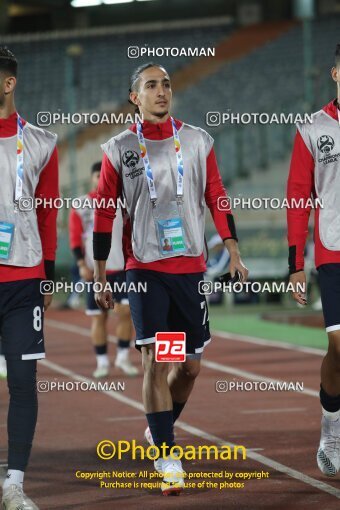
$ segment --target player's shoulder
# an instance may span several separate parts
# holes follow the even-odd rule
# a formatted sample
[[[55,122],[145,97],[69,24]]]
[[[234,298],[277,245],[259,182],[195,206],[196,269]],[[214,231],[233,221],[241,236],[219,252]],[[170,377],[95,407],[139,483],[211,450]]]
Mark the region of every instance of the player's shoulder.
[[[120,167],[121,153],[125,145],[129,145],[131,141],[131,137],[135,137],[136,135],[131,129],[127,129],[112,137],[106,142],[103,144],[101,144],[101,148],[115,170],[119,169]]]
[[[214,143],[214,139],[207,131],[200,127],[189,124],[183,122],[179,132],[180,139],[182,137],[188,138],[191,142],[197,140],[197,141],[202,140],[205,147],[207,153],[209,153]]]
[[[34,125],[29,122],[26,121],[24,128],[24,129],[29,131],[32,136],[39,139],[44,139],[47,141],[53,142],[55,143],[57,139],[57,134],[44,129],[40,127]]]
[[[190,131],[193,135],[195,133],[199,135],[204,137],[208,137],[212,138],[207,131],[202,128],[201,127],[192,125],[185,122],[183,122],[181,127],[179,131],[187,132],[189,133]]]
[[[115,146],[119,146],[130,138],[136,136],[136,134],[130,129],[125,129],[125,130],[118,134],[113,136],[102,145],[102,147],[112,148]]]
[[[303,120],[299,120],[296,122],[296,126],[302,135],[305,134],[309,134],[313,128],[315,126],[319,124],[319,122],[324,122],[329,117],[328,114],[323,110],[325,109],[321,109],[317,111],[312,113],[307,116],[305,116]]]

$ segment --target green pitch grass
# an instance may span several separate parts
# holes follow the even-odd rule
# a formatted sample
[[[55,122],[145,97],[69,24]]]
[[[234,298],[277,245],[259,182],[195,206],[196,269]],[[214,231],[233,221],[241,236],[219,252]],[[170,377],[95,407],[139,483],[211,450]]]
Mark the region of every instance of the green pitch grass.
[[[220,306],[209,306],[210,327],[211,331],[218,330],[237,334],[250,336],[274,341],[281,341],[297,345],[312,347],[323,349],[327,349],[327,336],[325,330],[318,328],[309,327],[293,324],[292,325],[279,323],[261,319],[261,313],[272,311],[285,313],[288,312],[298,313],[297,309],[291,307],[285,308],[281,306],[276,307],[244,305],[239,305],[229,309],[225,305]]]

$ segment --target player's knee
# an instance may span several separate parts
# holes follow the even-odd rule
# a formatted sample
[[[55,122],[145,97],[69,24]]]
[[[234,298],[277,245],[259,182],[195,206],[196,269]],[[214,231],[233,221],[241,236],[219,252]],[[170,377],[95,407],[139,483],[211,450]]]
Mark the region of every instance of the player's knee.
[[[125,304],[125,305],[120,304],[116,304],[115,306],[117,314],[121,321],[122,320],[129,321],[130,319],[130,309],[129,305]]]
[[[92,322],[94,326],[99,326],[105,324],[106,320],[107,314],[106,312],[101,312],[103,313],[93,315],[92,318]]]
[[[190,380],[194,380],[199,374],[200,370],[200,366],[199,362],[194,364],[179,364],[177,369],[179,372],[181,377],[183,377]]]
[[[144,373],[146,373],[154,380],[163,379],[167,377],[168,372],[168,368],[167,363],[157,363],[154,359],[153,361],[144,366]]]
[[[168,373],[168,363],[160,363],[156,362],[154,352],[154,348],[150,346],[147,348],[143,348],[142,367],[143,365],[144,374],[149,377],[155,381],[157,380],[166,378]]]
[[[25,361],[19,360],[12,360],[7,363],[8,370],[7,379],[8,388],[11,398],[17,402],[21,402],[27,404],[29,402],[36,403],[36,396],[37,392],[36,385],[36,370],[35,368],[36,364],[35,360],[30,361],[30,360]]]

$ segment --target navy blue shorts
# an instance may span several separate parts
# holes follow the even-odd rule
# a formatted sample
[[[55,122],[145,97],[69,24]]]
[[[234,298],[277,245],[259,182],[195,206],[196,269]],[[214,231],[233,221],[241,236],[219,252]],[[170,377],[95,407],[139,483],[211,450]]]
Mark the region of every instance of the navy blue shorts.
[[[111,285],[113,298],[116,303],[125,304],[129,304],[128,297],[125,286],[126,279],[125,276],[125,271],[120,271],[120,272],[108,274],[107,277],[107,282]],[[90,289],[87,293],[86,298],[86,315],[100,315],[102,312],[98,307],[95,301],[95,295],[92,285]]]
[[[199,358],[205,347],[211,340],[210,336],[207,303],[204,295],[200,295],[198,291],[199,282],[203,279],[203,273],[179,274],[171,274],[149,270],[132,269],[127,271],[128,293],[131,313],[136,332],[136,348],[140,350],[143,345],[155,343],[155,333],[173,331],[186,333],[186,353],[188,358]],[[139,284],[146,284],[146,292],[135,292]]]
[[[0,334],[2,345],[2,352],[7,359],[13,359],[28,360],[45,358],[45,353],[43,327],[44,310],[43,309],[44,297],[40,291],[40,279],[29,279],[16,281],[0,283]]]
[[[328,332],[340,330],[340,263],[328,263],[330,264],[325,264],[318,267],[318,273],[322,305],[325,324],[327,333]]]

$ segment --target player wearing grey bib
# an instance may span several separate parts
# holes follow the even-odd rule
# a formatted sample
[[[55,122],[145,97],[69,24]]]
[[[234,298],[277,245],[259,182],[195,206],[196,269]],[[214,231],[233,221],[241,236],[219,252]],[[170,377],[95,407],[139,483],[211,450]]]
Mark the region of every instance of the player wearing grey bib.
[[[328,341],[328,351],[322,362],[321,373],[320,401],[322,408],[321,440],[317,454],[317,462],[320,470],[327,476],[335,476],[340,469],[340,220],[340,203],[338,195],[340,183],[340,45],[338,43],[335,55],[335,64],[331,71],[332,77],[337,86],[337,98],[331,101],[323,108],[314,114],[312,123],[298,125],[293,151],[287,189],[288,199],[307,205],[300,207],[292,207],[287,210],[290,280],[295,285],[306,286],[306,279],[304,269],[304,251],[308,230],[308,224],[311,207],[307,203],[312,196],[322,201],[323,208],[317,207],[315,211],[314,239],[315,243],[315,265],[318,271],[322,305]],[[292,297],[302,306],[307,303],[306,295],[297,288]]]
[[[138,370],[131,362],[129,358],[130,341],[133,333],[133,329],[126,287],[122,246],[123,215],[121,208],[118,208],[112,236],[112,249],[106,266],[107,278],[112,290],[115,302],[115,311],[118,318],[118,323],[116,327],[117,343],[117,353],[114,366],[130,376],[138,375]],[[94,201],[99,180],[101,165],[99,161],[92,165],[91,172],[91,178],[92,190],[87,194],[80,197],[81,208],[72,209],[69,219],[70,245],[78,265],[81,278],[88,283],[93,281],[93,239]],[[97,368],[93,373],[93,377],[100,378],[108,376],[110,365],[108,354],[108,311],[99,309],[95,302],[93,286],[86,294],[86,314],[91,317],[91,336],[97,360]]]
[[[10,396],[8,415],[8,471],[3,486],[2,506],[7,510],[34,510],[38,508],[23,492],[24,475],[29,459],[37,420],[38,406],[36,383],[37,360],[45,357],[43,322],[45,311],[53,300],[51,295],[42,295],[40,288],[41,279],[53,280],[57,237],[56,225],[57,209],[51,206],[45,207],[41,204],[34,207],[33,198],[46,199],[48,204],[58,197],[58,164],[56,144],[56,136],[23,120],[16,110],[14,100],[17,70],[17,62],[14,55],[6,48],[0,48],[0,171],[1,175],[0,198],[0,333],[2,348],[7,364],[7,380]]]
[[[200,369],[200,361],[204,348],[210,341],[209,323],[205,296],[200,293],[199,285],[206,267],[203,255],[206,205],[208,205],[216,227],[230,254],[230,271],[233,276],[237,270],[245,280],[248,273],[240,258],[234,221],[230,210],[221,212],[218,207],[218,197],[227,197],[218,169],[211,136],[203,129],[189,125],[170,116],[172,93],[169,75],[163,67],[151,63],[137,69],[131,79],[130,100],[138,109],[144,119],[110,140],[102,146],[104,152],[100,182],[98,188],[98,198],[117,198],[121,196],[125,198],[129,221],[125,227],[125,253],[128,284],[146,283],[146,292],[129,292],[129,301],[136,334],[136,347],[141,351],[144,372],[143,393],[144,406],[149,427],[146,431],[146,439],[160,449],[164,444],[166,452],[174,445],[174,424],[188,399]],[[95,280],[105,284],[105,268],[110,249],[112,224],[116,212],[108,207],[96,209],[94,233]],[[186,360],[180,363],[155,362],[155,337],[157,332],[179,332],[186,333]],[[164,454],[155,461],[155,469],[164,473],[162,491],[164,495],[179,493],[184,485],[181,461]],[[102,292],[96,295],[97,303],[104,309],[114,306],[110,293]]]

